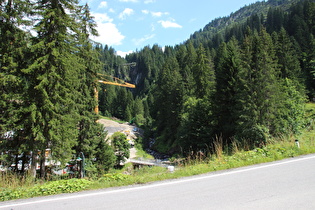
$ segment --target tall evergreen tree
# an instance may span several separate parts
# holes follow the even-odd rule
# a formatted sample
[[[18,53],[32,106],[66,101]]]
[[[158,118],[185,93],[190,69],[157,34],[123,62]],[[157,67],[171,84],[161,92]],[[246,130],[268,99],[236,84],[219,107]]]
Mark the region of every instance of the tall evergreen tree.
[[[266,28],[268,32],[269,33],[281,31],[279,30],[284,26],[285,22],[284,23],[285,16],[283,11],[279,8],[278,7],[274,8],[270,7],[267,16],[266,24]]]
[[[279,33],[273,33],[274,40],[275,44],[276,54],[277,57],[281,75],[282,78],[288,78],[297,82],[298,83],[303,83],[300,64],[298,58],[299,57],[295,50],[291,41],[284,28],[282,28]]]
[[[115,165],[116,161],[116,157],[114,151],[114,150],[110,145],[109,141],[107,140],[105,141],[100,141],[98,145],[97,146],[95,156],[96,167],[98,171],[100,174],[104,174],[104,172],[107,172]]]
[[[39,20],[38,24],[34,28],[38,35],[34,39],[31,49],[33,53],[32,64],[25,71],[29,82],[28,91],[28,101],[25,101],[28,107],[28,114],[25,127],[29,134],[31,149],[33,153],[33,171],[35,167],[35,155],[40,151],[41,178],[45,176],[45,150],[50,147],[52,158],[63,162],[71,158],[73,145],[76,145],[78,133],[77,124],[79,120],[77,101],[77,97],[81,95],[78,91],[80,82],[79,73],[84,71],[84,65],[81,65],[81,57],[77,55],[78,50],[78,43],[73,34],[78,34],[79,28],[73,15],[77,10],[77,0],[66,0],[38,1],[36,9]]]
[[[23,113],[24,105],[23,101],[25,101],[24,95],[25,91],[24,85],[28,82],[23,79],[23,73],[21,70],[27,67],[29,59],[28,58],[28,49],[27,47],[30,40],[29,34],[21,29],[22,28],[29,25],[30,21],[25,19],[29,17],[31,9],[31,5],[29,1],[16,1],[10,0],[8,1],[0,1],[0,114],[0,136],[12,140],[10,141],[0,141],[0,153],[10,151],[16,154],[22,154],[24,158],[27,148],[27,143],[23,130]],[[18,159],[18,155],[16,155],[13,162],[17,163]],[[11,161],[7,163],[11,166]],[[25,163],[23,159],[23,165]]]
[[[244,41],[243,51],[244,53],[244,72],[242,75],[243,80],[245,80],[243,89],[240,95],[241,108],[240,110],[237,131],[238,138],[243,138],[252,142],[252,144],[260,144],[265,143],[272,129],[275,117],[275,113],[279,91],[279,87],[277,83],[277,78],[279,75],[277,67],[277,63],[273,46],[270,35],[266,32],[263,28],[259,34],[255,33],[246,37]]]
[[[315,38],[314,36],[310,34],[308,37],[309,43],[308,47],[305,50],[302,57],[303,58],[302,63],[303,72],[305,79],[305,86],[306,86],[309,98],[310,98],[314,100],[315,96]]]
[[[159,136],[156,142],[159,149],[164,152],[168,152],[172,148],[175,141],[176,137],[177,130],[180,124],[180,114],[182,109],[183,99],[183,93],[182,78],[179,73],[179,69],[177,61],[174,57],[170,57],[166,62],[161,72],[154,94],[155,94],[154,109],[156,111],[155,118],[155,123]]]
[[[227,145],[231,142],[231,138],[235,135],[236,130],[236,122],[238,118],[237,110],[239,106],[238,105],[238,99],[239,93],[241,89],[240,78],[239,79],[242,68],[241,51],[237,41],[234,37],[227,43],[222,43],[218,51],[217,55],[216,78],[216,90],[213,105],[214,115],[216,127],[215,132],[217,136],[222,136]]]
[[[196,84],[194,80],[193,73],[193,67],[196,61],[197,55],[196,51],[191,41],[182,46],[184,47],[179,48],[177,56],[177,59],[179,64],[180,70],[180,74],[181,74],[183,78],[185,91],[187,95],[193,95],[195,92]]]
[[[197,51],[197,57],[193,67],[193,74],[196,86],[195,94],[197,98],[201,98],[210,97],[210,94],[214,92],[214,86],[215,82],[214,73],[214,67],[212,61],[206,56],[206,52],[203,46],[201,45],[200,45]]]
[[[85,66],[79,74],[80,83],[77,92],[79,94],[76,101],[80,117],[78,125],[79,131],[77,144],[74,148],[77,156],[83,153],[86,158],[93,158],[97,151],[97,147],[101,146],[104,150],[105,147],[99,142],[105,142],[105,135],[103,126],[97,122],[99,116],[94,112],[94,108],[97,104],[95,97],[97,85],[97,72],[101,69],[101,65],[97,51],[93,47],[89,37],[90,34],[97,35],[95,28],[95,23],[90,14],[88,6],[86,5],[78,8],[77,15],[80,30],[77,39],[80,50],[78,54],[81,58],[81,64]],[[109,146],[107,149],[111,149]]]

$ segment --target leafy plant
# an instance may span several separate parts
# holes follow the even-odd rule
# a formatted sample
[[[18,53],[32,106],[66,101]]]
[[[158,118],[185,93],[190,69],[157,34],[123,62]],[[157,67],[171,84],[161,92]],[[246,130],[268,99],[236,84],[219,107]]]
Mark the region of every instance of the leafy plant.
[[[102,178],[101,177],[100,181],[122,181],[127,179],[128,177],[128,175],[120,173],[111,173],[107,174],[104,174]]]
[[[71,193],[81,191],[87,189],[88,187],[92,182],[88,180],[84,179],[70,179],[68,180],[61,180],[48,182],[42,185],[36,185],[30,188],[18,188],[14,189],[4,188],[0,188],[0,201],[10,200],[15,199],[27,197],[32,197],[50,195],[58,194],[63,193]]]

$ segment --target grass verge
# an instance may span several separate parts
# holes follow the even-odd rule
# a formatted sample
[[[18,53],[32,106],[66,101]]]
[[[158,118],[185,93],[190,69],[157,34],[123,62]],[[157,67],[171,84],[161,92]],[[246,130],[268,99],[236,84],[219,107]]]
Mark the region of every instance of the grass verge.
[[[30,181],[25,180],[19,187],[13,187],[0,188],[0,201],[50,195],[64,193],[68,193],[86,190],[124,186],[138,184],[142,184],[169,179],[174,179],[206,173],[221,170],[246,166],[256,164],[263,163],[306,154],[315,153],[315,143],[314,138],[305,138],[304,136],[300,136],[300,148],[296,147],[294,140],[288,141],[282,141],[249,151],[239,151],[232,155],[226,155],[223,153],[219,158],[215,155],[208,159],[204,160],[192,160],[181,165],[182,164],[177,165],[175,171],[171,173],[166,168],[160,167],[145,167],[135,170],[130,163],[120,170],[116,170],[104,175],[100,178],[91,180],[85,179],[78,179],[60,180],[43,183],[30,184]],[[3,181],[0,176],[0,181]]]

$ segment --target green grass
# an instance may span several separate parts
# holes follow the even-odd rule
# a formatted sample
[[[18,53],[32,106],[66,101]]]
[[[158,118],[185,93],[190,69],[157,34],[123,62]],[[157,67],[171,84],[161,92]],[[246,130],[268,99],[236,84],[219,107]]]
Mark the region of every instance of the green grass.
[[[138,157],[142,157],[146,159],[153,159],[155,158],[151,155],[147,153],[143,150],[138,150],[137,148],[136,156]]]
[[[137,157],[148,159],[154,159],[154,157],[146,152],[146,151],[143,150],[142,145],[136,142],[135,147],[137,151],[136,154]]]
[[[126,121],[123,121],[119,119],[115,118],[108,117],[102,116],[99,117],[102,119],[111,120],[112,121],[123,124],[124,123],[126,123]]]
[[[124,186],[137,184],[141,184],[169,179],[174,179],[206,173],[221,170],[240,167],[283,159],[311,153],[315,153],[315,144],[314,137],[308,138],[308,131],[300,136],[300,141],[301,147],[297,148],[293,138],[289,140],[279,140],[273,144],[271,143],[262,148],[257,148],[250,151],[239,151],[232,155],[227,155],[222,152],[219,157],[214,155],[207,159],[201,160],[191,159],[190,161],[177,165],[174,172],[169,172],[167,168],[161,167],[145,167],[138,169],[134,169],[130,163],[126,164],[124,168],[119,170],[114,170],[110,173],[103,176],[97,179],[88,179],[81,183],[75,182],[73,184],[71,180],[64,180],[52,181],[44,183],[33,183],[26,179],[24,182],[13,183],[11,182],[11,186],[0,187],[0,201],[21,198],[50,195],[54,194],[75,192],[83,190],[88,190],[104,188]],[[5,181],[4,177],[0,177],[0,182]]]

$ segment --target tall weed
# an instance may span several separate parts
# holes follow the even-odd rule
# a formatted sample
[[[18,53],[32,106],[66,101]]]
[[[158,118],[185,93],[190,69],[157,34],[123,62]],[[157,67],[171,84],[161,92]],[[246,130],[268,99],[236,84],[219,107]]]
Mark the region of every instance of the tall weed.
[[[8,170],[6,171],[0,171],[0,188],[17,188],[23,186],[31,186],[35,183],[35,179],[27,174],[28,173],[21,175],[23,174],[18,174],[14,172]]]
[[[223,157],[223,140],[221,136],[216,136],[216,137],[213,143],[214,145],[214,150],[217,158],[220,159]]]

